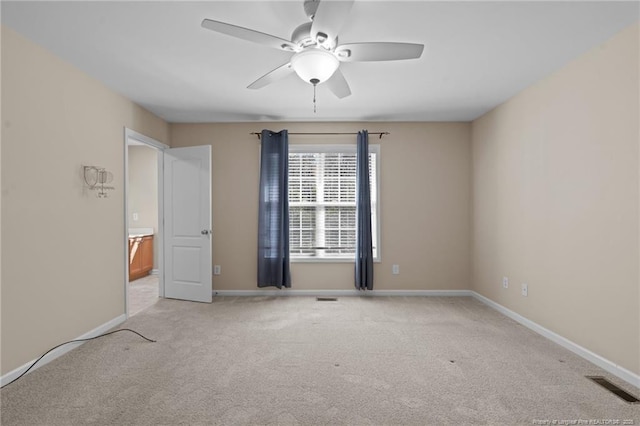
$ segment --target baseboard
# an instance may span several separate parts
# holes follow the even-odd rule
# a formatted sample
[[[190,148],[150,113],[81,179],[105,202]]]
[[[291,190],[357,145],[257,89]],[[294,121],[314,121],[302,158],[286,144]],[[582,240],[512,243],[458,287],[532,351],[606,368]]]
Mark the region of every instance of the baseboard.
[[[159,275],[159,269],[153,269],[148,273],[151,275]]]
[[[121,324],[126,320],[126,315],[123,314],[72,340],[85,339],[97,336],[104,333]],[[29,373],[61,356],[84,343],[85,342],[74,342],[60,347],[54,350],[41,359],[29,372]],[[37,358],[36,358],[0,377],[0,387],[14,380],[30,367]]]
[[[369,290],[365,291],[351,290],[303,290],[291,289],[273,290],[213,290],[213,296],[297,296],[320,297],[332,297],[361,296],[365,297],[386,296],[438,296],[445,297],[472,296],[472,292],[468,290]]]
[[[577,344],[554,332],[487,298],[474,291],[470,291],[472,297],[494,309],[524,326],[554,342],[621,379],[636,387],[640,388],[640,375],[637,374]]]

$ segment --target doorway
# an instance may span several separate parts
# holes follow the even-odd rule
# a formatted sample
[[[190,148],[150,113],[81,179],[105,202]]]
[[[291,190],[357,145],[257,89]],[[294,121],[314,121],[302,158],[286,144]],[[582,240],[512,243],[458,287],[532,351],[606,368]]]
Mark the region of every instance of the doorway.
[[[162,150],[167,147],[159,142],[126,128],[125,136],[125,234],[127,243],[125,269],[125,310],[127,317],[134,315],[155,304],[163,294],[162,240],[161,217],[161,178]]]
[[[212,294],[211,157],[211,146],[199,146],[172,148],[144,135],[125,128],[124,149],[125,188],[124,200],[125,288],[124,306],[127,317],[131,315],[130,302],[131,284],[130,273],[141,272],[144,277],[148,269],[151,274],[157,273],[157,290],[153,301],[166,297],[182,300],[212,303]],[[155,205],[155,210],[151,207],[144,211],[152,211],[143,218],[141,204],[134,200],[136,190],[132,186],[138,171],[136,160],[138,147],[142,147],[143,156],[152,152],[148,165],[156,159],[155,173],[146,178],[147,182],[156,181],[155,187],[150,182],[142,192],[155,192],[156,198],[146,202],[150,206]],[[136,254],[145,259],[145,247],[152,245],[153,249],[153,262],[147,252],[147,262],[136,263]],[[155,223],[142,221],[154,216]],[[148,241],[149,236],[153,236],[153,244]]]

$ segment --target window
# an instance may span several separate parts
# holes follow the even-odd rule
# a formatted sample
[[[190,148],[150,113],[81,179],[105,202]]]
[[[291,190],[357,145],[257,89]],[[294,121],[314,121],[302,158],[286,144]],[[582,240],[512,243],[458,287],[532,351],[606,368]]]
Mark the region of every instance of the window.
[[[355,255],[356,227],[356,154],[355,145],[289,145],[289,206],[290,252],[292,260],[353,260]],[[374,259],[379,260],[378,238],[379,234],[377,205],[378,195],[378,177],[379,145],[369,145],[369,173],[371,189],[373,249]]]

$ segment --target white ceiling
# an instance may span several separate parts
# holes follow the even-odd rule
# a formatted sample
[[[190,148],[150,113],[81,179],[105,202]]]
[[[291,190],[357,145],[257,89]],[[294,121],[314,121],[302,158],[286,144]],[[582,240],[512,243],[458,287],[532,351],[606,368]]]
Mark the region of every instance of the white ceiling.
[[[339,42],[395,41],[426,44],[421,59],[395,62],[341,63],[341,69],[351,87],[352,96],[339,100],[322,85],[318,86],[318,111],[313,113],[313,88],[294,74],[257,91],[245,88],[259,77],[288,61],[291,54],[205,30],[199,25],[204,18],[226,22],[289,39],[294,28],[307,20],[301,1],[219,1],[197,2],[178,1],[110,2],[1,2],[1,22],[76,66],[114,90],[170,122],[301,121],[471,121],[639,19],[638,1],[616,2],[557,2],[355,1]]]

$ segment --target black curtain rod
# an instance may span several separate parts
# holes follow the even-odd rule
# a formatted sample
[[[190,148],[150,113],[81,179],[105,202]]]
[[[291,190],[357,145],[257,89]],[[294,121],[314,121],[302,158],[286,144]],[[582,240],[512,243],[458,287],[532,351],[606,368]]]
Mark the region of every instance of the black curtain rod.
[[[289,132],[288,135],[357,135],[359,132]],[[389,135],[389,132],[368,132],[369,135],[379,135],[379,140],[385,135]],[[261,132],[251,132],[250,135],[256,135],[260,140],[261,136]]]

